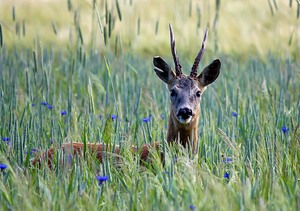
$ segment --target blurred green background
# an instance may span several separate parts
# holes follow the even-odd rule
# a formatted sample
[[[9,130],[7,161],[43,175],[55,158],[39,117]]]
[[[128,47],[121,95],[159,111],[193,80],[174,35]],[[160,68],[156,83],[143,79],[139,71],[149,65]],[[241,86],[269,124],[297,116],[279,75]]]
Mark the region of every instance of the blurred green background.
[[[241,57],[250,56],[256,54],[263,56],[270,51],[283,55],[292,55],[299,59],[299,20],[297,16],[299,12],[299,2],[295,0],[269,0],[257,1],[245,0],[241,1],[235,0],[220,1],[170,0],[163,1],[155,0],[87,1],[81,1],[39,0],[18,0],[12,1],[0,0],[0,21],[3,26],[3,32],[4,44],[10,47],[14,45],[32,47],[36,38],[40,41],[43,46],[59,46],[66,49],[75,43],[76,24],[80,27],[85,47],[93,46],[95,50],[103,48],[104,44],[103,33],[100,32],[99,21],[100,18],[102,27],[111,28],[110,38],[107,34],[107,46],[114,50],[116,43],[124,50],[148,55],[163,54],[169,51],[168,23],[173,24],[179,54],[184,54],[193,58],[199,49],[193,46],[199,46],[206,26],[210,28],[208,43],[208,49],[214,52],[218,51],[228,54],[233,54]],[[110,14],[112,26],[109,26],[109,18]]]

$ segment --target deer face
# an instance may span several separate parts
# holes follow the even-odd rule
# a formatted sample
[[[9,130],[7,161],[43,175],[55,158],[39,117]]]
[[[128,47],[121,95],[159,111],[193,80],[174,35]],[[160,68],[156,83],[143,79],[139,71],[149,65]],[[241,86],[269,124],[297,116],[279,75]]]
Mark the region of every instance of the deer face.
[[[196,113],[198,113],[201,96],[201,94],[204,90],[200,85],[198,81],[193,79],[193,78],[183,75],[178,79],[174,79],[169,89],[170,91],[171,109],[174,113],[174,115],[179,122],[183,124],[187,124],[188,123],[192,120]]]
[[[204,68],[201,74],[197,75],[197,68],[203,53],[205,45],[207,30],[202,44],[202,47],[197,56],[193,65],[190,75],[186,75],[181,73],[181,66],[178,57],[176,56],[175,43],[173,35],[172,27],[170,25],[171,44],[171,48],[175,64],[176,73],[174,72],[168,64],[160,57],[154,57],[153,62],[154,66],[154,70],[159,78],[168,85],[168,88],[170,92],[171,108],[171,114],[173,114],[180,124],[187,124],[198,118],[200,106],[200,102],[202,94],[208,85],[214,82],[217,78],[219,76],[221,64],[220,60],[216,59],[211,64]]]

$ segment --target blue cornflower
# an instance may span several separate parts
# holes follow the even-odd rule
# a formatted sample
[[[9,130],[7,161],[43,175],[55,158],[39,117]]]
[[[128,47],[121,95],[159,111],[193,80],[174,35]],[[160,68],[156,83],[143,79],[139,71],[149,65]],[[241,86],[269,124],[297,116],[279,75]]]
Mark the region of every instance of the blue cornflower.
[[[68,155],[67,160],[68,163],[71,164],[73,159],[73,156],[72,155]]]
[[[235,117],[237,117],[237,113],[236,112],[232,112],[232,116]]]
[[[112,120],[114,120],[118,117],[114,114],[112,114],[111,117]]]
[[[108,180],[108,177],[106,176],[96,176],[96,177],[98,181],[98,185],[101,185]]]
[[[286,134],[289,132],[289,128],[288,128],[285,126],[282,127],[282,131],[285,135]]]
[[[32,103],[31,106],[34,107],[37,105],[34,103]]]
[[[232,158],[228,157],[224,158],[223,159],[224,164],[225,163],[229,163],[233,161]]]
[[[68,113],[64,110],[62,110],[61,113],[62,116],[67,114]]]
[[[229,173],[227,172],[224,173],[224,178],[227,179],[229,179]]]
[[[41,102],[41,105],[45,106],[49,104],[46,102]]]
[[[47,108],[51,110],[53,109],[53,106],[52,105],[48,105]]]
[[[31,149],[30,153],[29,154],[32,155],[30,154],[35,153],[39,151],[36,149]],[[26,150],[26,154],[28,154],[28,150],[27,152]]]
[[[195,210],[196,207],[194,205],[190,205],[190,209],[193,210]]]
[[[10,140],[10,138],[8,137],[3,137],[1,140],[5,142],[9,142]]]
[[[143,118],[142,121],[143,122],[145,123],[150,122],[151,117],[146,117],[148,118]]]
[[[3,170],[7,168],[7,165],[3,164],[0,164],[0,169]]]
[[[101,113],[98,117],[100,118],[98,119],[102,119],[103,117],[103,115]]]

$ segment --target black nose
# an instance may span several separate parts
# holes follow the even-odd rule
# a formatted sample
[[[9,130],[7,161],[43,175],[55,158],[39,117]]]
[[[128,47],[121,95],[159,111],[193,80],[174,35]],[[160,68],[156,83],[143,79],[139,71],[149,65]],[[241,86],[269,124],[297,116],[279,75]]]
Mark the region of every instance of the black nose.
[[[179,110],[178,115],[179,116],[180,116],[184,119],[188,119],[191,115],[192,117],[192,110],[188,108],[183,108]]]

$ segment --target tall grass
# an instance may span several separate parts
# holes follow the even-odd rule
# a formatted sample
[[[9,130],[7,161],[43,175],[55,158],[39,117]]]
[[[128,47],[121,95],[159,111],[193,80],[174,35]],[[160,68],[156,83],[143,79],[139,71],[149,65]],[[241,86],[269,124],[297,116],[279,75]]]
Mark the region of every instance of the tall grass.
[[[55,56],[45,49],[36,56],[38,65],[43,64],[36,72],[34,57],[28,50],[8,52],[4,47],[1,54],[1,116],[1,138],[10,137],[10,142],[0,141],[1,162],[10,167],[1,172],[1,207],[5,209],[16,208],[77,209],[86,208],[125,209],[189,209],[190,204],[199,209],[299,209],[299,142],[300,138],[299,129],[300,114],[299,109],[299,65],[288,58],[279,58],[270,54],[265,61],[253,57],[243,64],[228,56],[221,56],[222,65],[222,74],[216,83],[209,88],[203,97],[199,133],[200,139],[198,156],[192,159],[183,151],[174,162],[174,153],[172,149],[167,150],[166,166],[162,168],[159,159],[154,159],[152,167],[145,168],[140,166],[128,151],[129,145],[147,143],[156,140],[163,141],[168,113],[168,91],[153,73],[150,61],[145,63],[144,59],[125,53],[120,62],[111,55],[106,58],[110,68],[109,77],[105,60],[98,54],[87,54],[85,68],[78,59],[72,60],[66,55]],[[75,158],[70,166],[61,165],[61,151],[59,147],[64,141],[80,141],[99,142],[105,140],[122,146],[124,161],[116,168],[113,161],[105,161],[101,166],[91,154],[83,160]],[[29,154],[34,149],[38,150],[38,154],[52,146],[56,146],[58,150],[55,170],[48,169],[45,164],[40,171],[29,166],[29,159],[35,157],[37,153]],[[101,186],[97,185],[96,175],[107,175],[110,179]],[[149,123],[143,123],[141,118],[153,115]],[[285,126],[290,130],[285,133],[281,129]],[[225,173],[229,173],[229,179],[224,178]],[[233,116],[231,112],[236,112],[238,116]],[[207,56],[203,63],[208,63]],[[40,103],[47,102],[47,106]],[[230,157],[230,161],[223,160]],[[62,115],[63,110],[68,112]]]
[[[110,35],[115,28],[114,21],[124,21],[121,1],[114,1],[114,6],[102,2],[106,12],[103,17],[97,6],[93,7],[95,32],[107,43],[106,47],[97,51],[95,46],[88,47],[86,39],[82,32],[79,12],[72,1],[68,1],[68,10],[75,17],[70,32],[71,41],[74,46],[67,49],[43,47],[43,40],[36,37],[33,48],[6,47],[4,36],[3,46],[0,50],[0,162],[8,167],[0,171],[0,210],[39,210],[43,209],[54,210],[102,209],[109,210],[213,210],[300,210],[299,168],[300,156],[300,106],[299,63],[293,58],[270,53],[262,58],[258,56],[249,56],[246,61],[241,61],[232,55],[215,51],[222,62],[221,74],[217,82],[208,88],[202,99],[201,110],[198,153],[194,156],[180,147],[169,147],[165,142],[165,138],[169,108],[169,94],[165,86],[157,77],[152,69],[152,58],[135,54],[123,48],[123,37],[116,38]],[[63,154],[60,147],[62,143],[68,141],[117,144],[121,146],[122,162],[118,164],[116,159],[104,159],[103,163],[99,163],[93,154],[86,153],[84,159]],[[153,152],[152,162],[141,166],[139,160],[131,154],[129,149],[132,144],[139,146],[157,140],[162,142],[166,158],[164,167],[157,152]],[[30,160],[50,147],[56,147],[56,151],[53,169],[49,169],[45,163],[40,169],[30,166]],[[131,29],[137,34],[143,35],[143,19],[138,16]],[[202,62],[201,69],[213,59],[212,52],[208,51]],[[157,18],[152,31],[159,34],[162,26]],[[189,69],[191,63],[190,59],[181,58],[184,68]],[[100,184],[95,176],[107,176],[107,180]],[[55,31],[58,27],[53,21],[50,27]],[[14,22],[18,17],[18,13],[13,9]],[[171,61],[171,54],[162,55]],[[199,19],[204,10],[198,10]],[[144,122],[142,118],[150,118],[149,122]],[[194,8],[191,0],[188,8]],[[164,42],[169,43],[167,35]],[[218,13],[215,18],[217,24]]]

